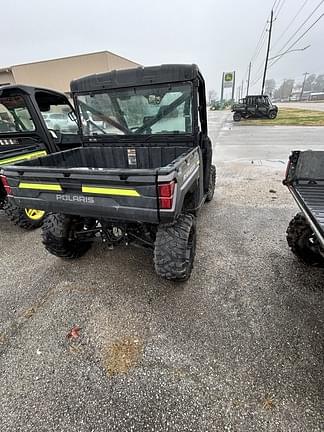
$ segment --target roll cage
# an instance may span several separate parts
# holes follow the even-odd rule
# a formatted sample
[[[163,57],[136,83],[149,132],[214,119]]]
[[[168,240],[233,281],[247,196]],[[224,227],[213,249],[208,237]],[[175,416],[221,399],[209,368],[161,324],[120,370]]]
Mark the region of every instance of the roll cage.
[[[9,140],[16,141],[19,145],[23,142],[33,142],[35,143],[42,142],[46,147],[49,152],[54,152],[59,150],[61,145],[65,145],[69,146],[72,142],[80,141],[79,134],[71,136],[69,134],[56,136],[49,129],[42,114],[50,104],[65,105],[74,113],[74,109],[67,97],[63,94],[53,90],[36,87],[21,85],[0,86],[0,98],[9,98],[17,96],[23,98],[24,102],[34,126],[33,130],[27,130],[0,132],[0,138],[1,142],[5,142]],[[0,145],[0,152],[4,149]]]
[[[71,84],[71,92],[74,101],[74,105],[78,106],[78,96],[113,91],[113,90],[122,89],[144,87],[152,87],[159,84],[191,83],[193,87],[192,104],[192,119],[193,123],[192,134],[185,134],[183,136],[170,133],[162,136],[157,135],[145,135],[144,140],[148,139],[152,142],[171,141],[183,141],[192,142],[193,145],[199,145],[200,141],[200,134],[207,136],[207,125],[206,93],[204,80],[197,66],[195,65],[167,65],[148,67],[143,67],[131,69],[115,71],[92,75],[72,81]],[[129,134],[125,125],[121,124],[116,125],[115,119],[105,118],[112,125],[122,129],[125,135],[102,135],[91,139],[92,142],[117,140],[119,144],[125,141],[133,140],[131,141],[143,141],[143,135],[139,135],[142,131],[169,113],[183,101],[183,97],[180,97],[156,117],[148,121],[145,125],[138,129],[135,133]],[[80,126],[82,121],[79,108],[77,111],[78,121]],[[88,137],[83,137],[84,142]]]

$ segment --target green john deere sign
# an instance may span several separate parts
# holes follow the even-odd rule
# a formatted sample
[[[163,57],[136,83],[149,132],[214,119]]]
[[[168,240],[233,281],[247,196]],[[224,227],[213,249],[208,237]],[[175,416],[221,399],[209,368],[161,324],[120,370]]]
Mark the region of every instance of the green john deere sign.
[[[235,79],[235,71],[231,71],[233,72],[223,72],[222,77],[221,96],[221,101],[225,100],[224,99],[224,90],[231,89],[231,97],[232,101],[234,99]]]
[[[223,84],[224,88],[233,88],[235,79],[235,72],[224,72],[223,77]]]
[[[225,76],[224,80],[226,81],[224,82],[232,82],[233,80],[233,73],[229,72],[231,73],[226,73]]]

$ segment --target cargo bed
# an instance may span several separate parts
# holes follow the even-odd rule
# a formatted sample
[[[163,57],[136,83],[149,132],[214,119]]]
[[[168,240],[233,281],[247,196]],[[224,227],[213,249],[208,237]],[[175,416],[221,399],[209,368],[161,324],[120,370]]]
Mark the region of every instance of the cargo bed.
[[[287,185],[298,205],[312,227],[322,245],[324,245],[324,152],[320,151],[295,151],[290,157],[290,159],[284,184]]]
[[[52,168],[84,168],[105,170],[110,169],[154,169],[164,167],[170,164],[180,156],[189,151],[188,147],[180,146],[158,147],[125,147],[103,146],[101,147],[82,147],[67,151],[55,153],[45,158],[38,159],[22,164],[25,166]]]
[[[126,147],[103,146],[101,147],[83,147],[58,153],[24,162],[15,166],[9,166],[5,168],[5,174],[12,189],[13,195],[20,206],[31,207],[54,212],[104,218],[153,223],[160,223],[161,217],[157,192],[157,182],[172,180],[172,174],[183,164],[182,175],[188,170],[195,168],[197,174],[199,161],[199,152],[197,148],[182,146],[148,147],[150,146]],[[164,213],[164,221],[168,220],[167,214],[174,217],[174,208]]]

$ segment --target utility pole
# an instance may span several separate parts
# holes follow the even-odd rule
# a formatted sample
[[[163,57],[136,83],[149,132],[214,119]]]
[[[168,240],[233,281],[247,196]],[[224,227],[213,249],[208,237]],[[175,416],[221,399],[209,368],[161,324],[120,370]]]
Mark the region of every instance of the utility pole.
[[[241,91],[241,98],[243,98],[244,90],[244,80],[242,80]]]
[[[236,73],[237,72],[233,71],[233,75],[232,90],[232,100],[234,103],[234,97],[235,87],[235,83]]]
[[[306,72],[302,75],[304,75],[304,78],[301,91],[299,99],[299,101],[302,101],[302,99],[304,91],[307,74],[308,75],[310,74]]]
[[[265,83],[267,70],[268,64],[269,55],[271,42],[272,27],[273,21],[273,10],[271,10],[270,23],[268,39],[267,51],[266,56],[264,71],[263,78],[261,94],[263,95],[264,93]]]
[[[223,102],[224,90],[224,77],[225,73],[223,71],[222,78],[221,93],[221,98],[220,100],[221,104]]]
[[[251,71],[251,62],[249,63],[248,78],[247,83],[246,96],[248,96],[249,92],[250,81]]]

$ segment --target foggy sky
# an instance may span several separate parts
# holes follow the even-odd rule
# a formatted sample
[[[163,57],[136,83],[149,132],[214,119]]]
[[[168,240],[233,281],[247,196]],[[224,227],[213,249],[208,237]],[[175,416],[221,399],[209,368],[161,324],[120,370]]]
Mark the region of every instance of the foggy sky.
[[[108,50],[145,65],[168,63],[197,63],[205,76],[208,88],[220,92],[221,72],[237,70],[237,83],[242,80],[274,0],[113,0],[27,0],[2,1],[1,9],[0,44],[0,67],[94,51]],[[279,80],[292,77],[301,80],[304,72],[324,73],[323,43],[324,39],[324,17],[296,47],[302,47],[312,44],[308,51],[288,54],[269,70],[268,77]],[[284,4],[273,27],[273,44],[280,35],[304,0],[284,0]],[[308,0],[304,10],[292,28],[272,52],[274,56],[296,28],[310,13],[320,0]],[[252,82],[255,78],[255,72],[264,61],[265,46],[252,69]],[[304,28],[306,29],[324,10],[324,4]],[[260,82],[252,90],[259,91]]]

